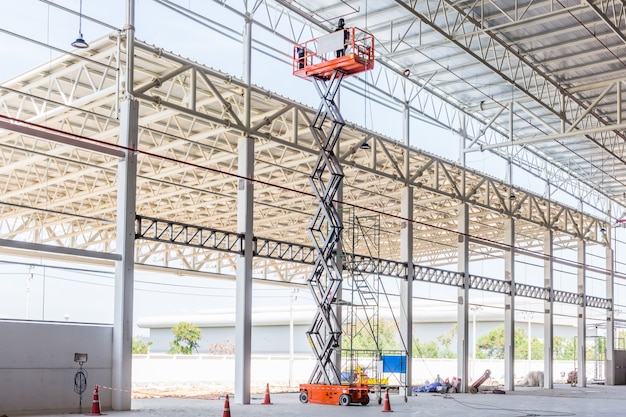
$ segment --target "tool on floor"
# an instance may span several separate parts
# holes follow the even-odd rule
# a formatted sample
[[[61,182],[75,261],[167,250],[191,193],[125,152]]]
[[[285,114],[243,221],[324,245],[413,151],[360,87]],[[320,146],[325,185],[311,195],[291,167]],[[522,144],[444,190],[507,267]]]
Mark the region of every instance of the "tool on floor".
[[[482,384],[488,379],[490,378],[491,370],[487,369],[482,376],[477,379],[470,387],[469,391],[474,394],[477,393],[480,386]]]

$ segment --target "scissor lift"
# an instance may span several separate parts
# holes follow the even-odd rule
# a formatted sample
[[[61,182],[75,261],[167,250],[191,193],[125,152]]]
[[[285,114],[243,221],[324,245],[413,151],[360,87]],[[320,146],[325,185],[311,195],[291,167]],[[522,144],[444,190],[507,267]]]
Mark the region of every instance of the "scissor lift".
[[[371,34],[356,28],[346,28],[294,46],[293,61],[293,75],[313,81],[321,101],[310,128],[319,149],[319,156],[309,179],[319,204],[308,230],[315,250],[316,259],[308,284],[317,306],[317,311],[306,335],[316,358],[316,364],[308,383],[300,385],[300,402],[347,405],[352,403],[369,404],[369,389],[366,378],[359,378],[358,382],[342,385],[339,371],[333,359],[341,344],[342,326],[332,306],[342,282],[342,274],[337,262],[336,248],[340,240],[343,227],[341,216],[333,202],[343,180],[343,173],[340,162],[334,152],[343,127],[345,123],[335,102],[335,98],[344,77],[371,70],[374,64],[374,40]]]

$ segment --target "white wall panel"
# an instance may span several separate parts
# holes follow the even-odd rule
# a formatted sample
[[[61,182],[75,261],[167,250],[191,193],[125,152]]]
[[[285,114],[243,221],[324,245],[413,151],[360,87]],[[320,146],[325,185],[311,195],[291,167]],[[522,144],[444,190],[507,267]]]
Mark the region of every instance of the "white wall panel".
[[[74,392],[74,376],[79,367],[74,361],[74,353],[88,353],[88,362],[83,366],[88,372],[87,389],[83,395],[83,411],[91,411],[94,385],[111,386],[111,364],[112,328],[108,326],[80,325],[68,323],[51,323],[8,321],[0,321],[0,414],[14,415],[18,413],[65,412],[77,412],[79,408],[79,395]],[[101,409],[111,408],[110,390],[100,390],[100,399]]]

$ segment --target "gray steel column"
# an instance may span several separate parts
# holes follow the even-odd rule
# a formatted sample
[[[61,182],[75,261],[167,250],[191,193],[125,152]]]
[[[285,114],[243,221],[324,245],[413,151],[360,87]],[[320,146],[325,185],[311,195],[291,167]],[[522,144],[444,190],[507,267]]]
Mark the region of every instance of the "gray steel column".
[[[461,383],[460,392],[464,393],[469,391],[468,390],[470,376],[469,371],[469,357],[470,353],[469,346],[469,286],[470,282],[469,277],[469,204],[463,203],[460,208],[458,216],[458,248],[457,267],[459,272],[464,274],[463,287],[458,290],[457,329],[457,338],[458,342],[457,353],[457,377],[461,378]],[[459,151],[459,162],[464,168],[466,164],[466,154],[463,150],[467,139],[466,130],[466,120],[465,115],[461,112],[460,125],[460,131],[461,133]],[[466,190],[465,174],[462,178],[461,190]],[[474,350],[477,342],[474,340]]]
[[[403,123],[403,136],[404,142],[407,147],[410,147],[410,102],[405,102],[402,115],[403,117],[402,121]],[[405,172],[408,173],[409,166],[405,164]],[[405,162],[408,162],[408,153],[405,157]]]
[[[413,205],[414,191],[412,187],[408,185],[401,191],[401,217],[408,220],[402,223],[400,234],[401,242],[401,260],[407,264],[407,280],[401,282],[400,291],[400,301],[401,305],[400,318],[400,330],[401,336],[406,352],[406,366],[405,397],[412,395],[412,376],[413,320],[413,288],[414,284],[413,279],[414,275],[413,252],[413,227],[414,209]],[[410,148],[410,105],[406,101],[403,111],[403,137],[407,151],[404,156],[405,179],[410,177],[410,162],[408,149]]]
[[[116,248],[122,259],[116,263],[115,272],[114,328],[113,335],[112,376],[112,384],[117,390],[112,391],[112,406],[114,410],[131,410],[131,398],[130,394],[132,379],[131,371],[132,367],[133,298],[134,284],[134,261],[136,184],[137,155],[132,151],[125,151],[126,157],[118,163],[117,222],[117,231]],[[138,102],[131,99],[124,99],[121,108],[120,131],[119,144],[132,149],[137,149],[138,119]]]
[[[504,330],[504,356],[505,380],[504,382],[505,390],[514,390],[514,359],[515,355],[514,344],[515,316],[515,285],[514,262],[515,227],[513,219],[504,220],[504,242],[510,249],[504,253],[505,267],[505,280],[510,286],[510,294],[505,295]]]
[[[580,296],[580,304],[578,307],[577,332],[578,339],[577,343],[578,359],[578,367],[577,374],[579,387],[586,387],[586,303],[585,299],[586,289],[586,242],[580,238],[577,243],[578,273],[577,272],[578,288],[578,293]]]
[[[407,263],[407,279],[402,281],[400,285],[400,334],[406,350],[406,373],[405,396],[412,396],[412,366],[413,326],[413,278],[414,274],[413,259],[413,187],[406,187],[401,190],[401,217],[408,220],[403,221],[400,232],[401,244],[400,253],[402,261]]]
[[[612,304],[611,308],[606,311],[606,350],[605,373],[606,385],[615,385],[614,352],[615,347],[614,336],[614,307]],[[611,244],[612,240],[612,233],[611,229],[607,227],[605,236],[606,240],[606,268],[608,272],[606,280],[606,298],[614,302],[614,264],[613,260],[614,254]]]
[[[544,287],[550,289],[549,300],[544,301],[544,388],[549,389],[553,389],[553,381],[554,377],[553,373],[554,365],[553,353],[554,349],[553,342],[554,335],[553,288],[553,273],[554,269],[553,254],[553,230],[546,230],[544,233]]]
[[[458,217],[458,271],[464,275],[463,287],[458,290],[458,308],[457,312],[458,328],[457,338],[458,342],[457,355],[457,375],[461,380],[461,386],[460,393],[468,392],[469,376],[469,308],[469,286],[470,282],[469,277],[469,207],[467,203],[460,206]]]
[[[236,267],[236,312],[235,335],[235,404],[250,404],[251,362],[251,326],[252,304],[252,271],[253,249],[253,184],[252,179],[254,175],[254,140],[247,136],[250,127],[251,95],[250,89],[251,75],[252,14],[246,13],[245,22],[244,45],[244,60],[243,77],[247,86],[244,93],[244,121],[246,129],[246,136],[238,138],[238,172],[239,178],[237,209],[237,232],[244,235],[244,252],[237,258]]]
[[[134,37],[135,29],[134,25],[135,21],[135,0],[126,0],[126,23],[124,27],[126,34],[126,60],[125,83],[125,98],[132,97],[134,80]]]
[[[115,264],[114,314],[112,356],[112,386],[118,389],[112,391],[112,406],[113,410],[131,410],[132,362],[133,313],[134,279],[134,257],[136,198],[137,154],[132,150],[138,147],[138,115],[139,103],[132,99],[134,62],[134,26],[135,4],[134,0],[126,0],[126,58],[124,99],[121,104],[119,144],[131,150],[124,150],[125,157],[118,162],[116,250],[122,259]]]
[[[237,216],[237,232],[244,234],[244,253],[237,258],[236,269],[236,317],[235,340],[235,403],[240,404],[250,404],[251,329],[252,301],[252,270],[253,248],[253,181],[240,178],[239,182]],[[238,174],[242,177],[253,178],[254,156],[254,142],[252,138],[242,137],[238,139],[239,157],[239,163]]]
[[[244,122],[246,130],[246,134],[249,134],[250,127],[251,97],[251,75],[252,45],[252,32],[253,16],[251,12],[246,12],[245,16],[245,20],[243,42],[243,80],[246,84],[246,88],[244,92]]]
[[[459,136],[460,134],[459,147],[459,162],[464,168],[466,165],[466,157],[465,146],[467,138],[467,123],[466,119],[465,114],[461,112],[460,116]]]

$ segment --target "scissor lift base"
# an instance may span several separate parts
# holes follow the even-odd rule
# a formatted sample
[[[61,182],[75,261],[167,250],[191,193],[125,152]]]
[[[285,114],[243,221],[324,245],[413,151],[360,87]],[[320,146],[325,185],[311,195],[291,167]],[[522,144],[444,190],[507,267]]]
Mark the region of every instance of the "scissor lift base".
[[[369,404],[369,387],[366,385],[355,386],[357,385],[336,385],[314,384],[300,384],[300,394],[299,398],[301,403],[312,403],[336,405],[349,405],[355,403],[365,405]]]

